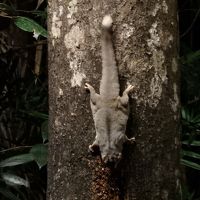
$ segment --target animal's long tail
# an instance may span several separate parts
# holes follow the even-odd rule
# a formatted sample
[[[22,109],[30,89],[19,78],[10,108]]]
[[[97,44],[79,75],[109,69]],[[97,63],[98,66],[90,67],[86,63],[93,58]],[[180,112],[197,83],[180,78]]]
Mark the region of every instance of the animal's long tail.
[[[102,77],[100,87],[100,94],[105,97],[107,98],[111,98],[116,97],[119,95],[119,85],[118,70],[116,64],[115,57],[112,40],[112,19],[110,15],[106,15],[103,19],[102,24]]]

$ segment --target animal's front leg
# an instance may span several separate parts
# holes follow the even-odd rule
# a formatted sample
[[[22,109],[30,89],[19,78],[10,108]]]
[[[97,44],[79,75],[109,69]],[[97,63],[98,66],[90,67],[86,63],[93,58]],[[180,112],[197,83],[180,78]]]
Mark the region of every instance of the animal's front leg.
[[[95,90],[90,84],[86,83],[85,84],[85,89],[90,91],[90,96],[91,102],[95,105],[97,100],[99,96],[99,94],[97,94]]]
[[[92,95],[96,94],[95,90],[90,84],[86,83],[85,84],[85,89],[90,91],[91,96]]]
[[[98,108],[97,104],[98,104],[99,99],[100,95],[95,92],[95,90],[90,84],[86,83],[85,84],[85,89],[90,91],[90,97],[91,107],[93,115],[93,120],[95,115],[95,114]],[[95,140],[90,146],[89,144],[89,149],[91,153],[95,153],[99,151],[99,147],[96,137]]]

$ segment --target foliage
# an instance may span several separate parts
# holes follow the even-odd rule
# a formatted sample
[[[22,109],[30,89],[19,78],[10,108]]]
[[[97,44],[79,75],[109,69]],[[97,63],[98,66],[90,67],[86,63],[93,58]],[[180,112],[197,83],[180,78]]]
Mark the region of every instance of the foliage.
[[[29,32],[33,32],[35,38],[37,39],[39,35],[41,35],[46,38],[47,38],[47,31],[40,25],[34,20],[28,17],[21,16],[21,14],[31,14],[41,18],[42,20],[46,19],[46,12],[45,10],[41,11],[37,10],[28,11],[22,10],[18,10],[14,7],[17,5],[14,5],[10,2],[9,1],[6,3],[0,3],[0,11],[3,15],[2,16],[11,18],[14,22],[17,27],[25,31]],[[39,8],[38,7],[43,1],[38,1],[37,7],[35,8]],[[40,4],[38,3],[41,2]]]
[[[29,152],[22,154],[22,153],[8,158],[1,161],[0,164],[1,173],[0,176],[1,176],[0,183],[0,193],[8,199],[28,199],[26,193],[34,193],[30,185],[32,181],[28,174],[24,173],[23,175],[22,170],[22,168],[24,169],[32,165],[31,162],[35,161],[40,169],[47,164],[47,146],[43,144],[39,144],[31,147],[30,148]],[[22,167],[16,168],[16,167],[24,165]],[[11,149],[12,152],[15,149]],[[37,182],[33,184],[38,184]],[[24,147],[25,151],[26,147]]]
[[[182,123],[181,140],[182,144],[181,157],[181,163],[185,168],[185,176],[182,187],[182,200],[200,200],[200,184],[199,180],[200,176],[200,77],[200,56],[199,35],[200,33],[198,28],[200,24],[200,1],[196,0],[185,0],[183,1],[179,1],[179,17],[180,21],[179,25],[180,29],[180,55],[181,77],[181,98],[182,108],[181,113]]]
[[[10,167],[19,165],[34,161],[36,162],[39,168],[40,168],[46,165],[47,163],[47,145],[41,144],[37,144],[33,146],[32,146],[29,152],[25,154],[21,154],[16,156],[13,156],[1,161],[0,163],[0,167],[2,168],[6,167]]]
[[[198,140],[198,138],[200,131],[200,114],[195,114],[193,110],[189,110],[185,108],[182,108],[182,143],[183,147],[181,152],[182,156],[181,163],[186,166],[195,169],[200,170],[200,155],[199,150],[200,144],[200,140]]]
[[[46,49],[46,40],[47,35],[46,26],[46,1],[42,0],[37,1],[33,0],[27,1],[15,1],[3,0],[0,4],[0,95],[0,159],[0,199],[3,200],[11,199],[16,200],[34,200],[45,199],[46,187],[46,173],[48,134],[48,99]],[[36,39],[38,38],[37,43],[30,32],[33,32]]]
[[[47,31],[41,26],[33,20],[26,17],[17,17],[14,22],[15,22],[16,26],[20,28],[25,31],[29,32],[33,32],[36,39],[37,39],[39,35],[43,35],[42,36],[47,38]]]

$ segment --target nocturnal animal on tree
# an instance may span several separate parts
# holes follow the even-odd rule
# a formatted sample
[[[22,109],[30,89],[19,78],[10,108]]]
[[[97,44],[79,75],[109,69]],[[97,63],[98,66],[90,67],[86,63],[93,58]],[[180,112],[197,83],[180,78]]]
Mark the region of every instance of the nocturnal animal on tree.
[[[96,133],[96,136],[93,144],[89,145],[89,150],[94,153],[97,148],[100,150],[101,157],[104,163],[112,162],[116,163],[121,159],[122,155],[123,144],[128,141],[131,142],[135,141],[134,137],[130,139],[125,135],[126,127],[127,122],[129,113],[129,98],[128,94],[133,90],[133,86],[129,85],[124,91],[122,96],[119,96],[120,88],[119,84],[118,71],[116,64],[115,57],[112,40],[112,25],[113,21],[110,15],[107,15],[103,18],[102,25],[102,78],[100,84],[100,94],[97,94],[92,86],[87,83],[85,84],[85,88],[90,91],[90,103],[94,121]]]

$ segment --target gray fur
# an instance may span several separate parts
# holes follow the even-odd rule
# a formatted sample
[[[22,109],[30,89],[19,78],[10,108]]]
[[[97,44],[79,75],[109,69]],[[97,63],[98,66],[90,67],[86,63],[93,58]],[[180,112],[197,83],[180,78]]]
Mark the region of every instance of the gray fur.
[[[111,31],[112,27],[112,23],[109,27],[102,27],[102,77],[100,85],[100,94],[97,94],[92,86],[86,83],[84,87],[90,91],[90,100],[91,108],[95,125],[96,133],[95,141],[89,147],[90,151],[95,151],[95,147],[99,147],[102,159],[105,163],[110,162],[118,162],[121,158],[122,151],[123,145],[126,141],[135,141],[135,138],[128,139],[125,134],[126,128],[129,112],[129,100],[128,93],[133,90],[133,85],[129,85],[120,98],[119,93],[119,87],[118,72],[116,64],[113,46],[112,41],[112,35]]]
[[[113,46],[111,34],[111,30],[107,28],[102,27],[102,71],[102,77],[100,85],[100,94],[106,98],[116,98],[119,94],[119,89],[118,70],[116,64]]]

